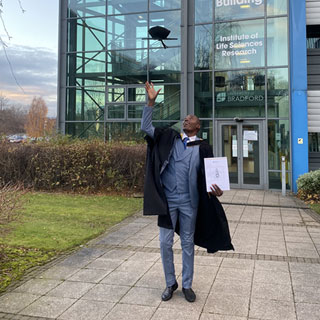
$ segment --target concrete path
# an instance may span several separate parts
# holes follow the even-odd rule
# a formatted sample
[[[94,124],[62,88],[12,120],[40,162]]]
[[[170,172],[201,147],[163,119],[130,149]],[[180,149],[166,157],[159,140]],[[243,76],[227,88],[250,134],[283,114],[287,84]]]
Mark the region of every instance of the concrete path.
[[[103,319],[132,320],[245,320],[252,319],[291,320],[320,320],[320,219],[301,202],[290,196],[283,198],[279,193],[259,191],[235,190],[225,193],[222,199],[229,221],[235,252],[220,252],[210,256],[202,248],[196,248],[195,265],[195,274],[193,287],[197,295],[197,301],[191,304],[185,301],[181,291],[181,248],[177,238],[175,245],[175,258],[179,287],[170,301],[162,303],[160,296],[165,286],[159,251],[158,232],[155,218],[138,215],[124,221],[102,236],[92,241],[76,252],[68,256],[62,257],[30,273],[0,297],[0,319],[55,319],[98,320]]]

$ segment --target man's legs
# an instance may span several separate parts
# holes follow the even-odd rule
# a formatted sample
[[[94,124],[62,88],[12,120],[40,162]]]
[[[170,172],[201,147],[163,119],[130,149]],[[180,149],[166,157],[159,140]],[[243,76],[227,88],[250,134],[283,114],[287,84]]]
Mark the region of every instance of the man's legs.
[[[167,287],[173,286],[176,282],[175,270],[174,265],[173,250],[172,250],[174,235],[174,229],[168,229],[160,227],[160,237],[159,235],[160,243],[160,249],[162,261],[165,277]],[[176,224],[178,215],[178,209],[170,209],[170,214],[172,222],[174,228]]]
[[[191,207],[190,201],[187,201],[180,205],[179,210],[180,239],[181,240],[182,254],[183,269],[182,270],[182,288],[188,289],[192,287],[193,276],[194,270],[194,236],[196,219],[197,213],[197,209]]]

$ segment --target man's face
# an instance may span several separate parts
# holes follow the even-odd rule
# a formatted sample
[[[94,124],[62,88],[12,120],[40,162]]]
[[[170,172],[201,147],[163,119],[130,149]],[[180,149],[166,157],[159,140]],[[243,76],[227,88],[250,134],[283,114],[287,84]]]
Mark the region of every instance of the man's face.
[[[197,116],[191,115],[189,115],[184,119],[183,124],[183,131],[188,135],[193,134],[191,135],[196,135],[197,133],[200,129],[200,122]]]

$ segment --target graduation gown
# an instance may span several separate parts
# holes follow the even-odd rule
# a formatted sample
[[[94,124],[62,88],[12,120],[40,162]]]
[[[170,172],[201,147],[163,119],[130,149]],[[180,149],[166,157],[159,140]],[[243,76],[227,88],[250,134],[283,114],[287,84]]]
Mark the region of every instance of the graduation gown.
[[[206,248],[208,253],[213,253],[219,250],[234,250],[231,240],[227,219],[223,208],[217,197],[208,194],[206,190],[205,174],[204,169],[204,158],[213,157],[212,149],[208,143],[203,140],[196,140],[190,144],[199,144],[200,168],[197,181],[199,196],[199,201],[194,240],[195,245]],[[167,163],[171,154],[175,139],[180,138],[180,134],[176,131],[170,128],[165,129],[159,128],[155,128],[154,137],[145,136],[148,144],[147,150],[146,169],[144,188],[144,198],[143,215],[158,215],[158,226],[170,229],[173,228],[169,212],[166,196],[161,184],[160,174]],[[175,230],[179,234],[179,224],[177,223]]]

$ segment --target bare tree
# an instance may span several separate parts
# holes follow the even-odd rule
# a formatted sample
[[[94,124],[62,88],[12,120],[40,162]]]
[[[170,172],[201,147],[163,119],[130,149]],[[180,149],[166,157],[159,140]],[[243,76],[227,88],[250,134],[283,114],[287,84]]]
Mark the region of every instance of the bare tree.
[[[18,81],[14,72],[14,70],[9,58],[6,48],[7,48],[7,45],[1,36],[1,32],[0,34],[0,44],[2,47],[8,64],[12,75],[18,87],[21,89],[23,93],[25,93],[24,89],[23,89]],[[7,36],[9,41],[10,41],[11,37],[6,27],[5,22],[2,15],[3,11],[3,6],[4,0],[0,0],[0,19],[2,23],[3,28]],[[22,6],[21,0],[17,0],[18,3],[23,14],[25,11]]]
[[[25,127],[27,135],[31,137],[37,138],[41,137],[45,135],[45,126],[47,119],[48,108],[43,98],[39,97],[34,97],[31,104],[28,115],[27,116],[27,122]]]
[[[9,105],[9,101],[4,95],[3,96],[1,92],[0,95],[0,110],[1,112],[4,108],[5,110],[5,107]]]

